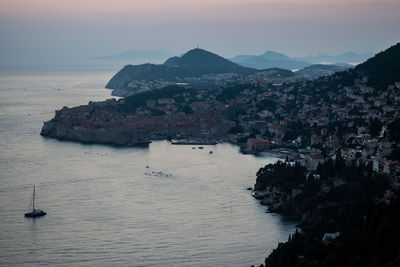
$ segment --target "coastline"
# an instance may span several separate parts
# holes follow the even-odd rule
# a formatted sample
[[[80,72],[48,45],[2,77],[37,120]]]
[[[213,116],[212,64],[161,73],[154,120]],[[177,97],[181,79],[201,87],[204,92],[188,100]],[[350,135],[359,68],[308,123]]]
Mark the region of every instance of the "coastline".
[[[257,181],[254,187],[253,196],[262,200],[261,204],[268,206],[268,211],[301,218],[300,226],[320,242],[322,236],[345,232],[363,223],[374,205],[390,201],[399,187],[399,138],[398,131],[400,123],[398,108],[399,100],[397,93],[400,83],[379,84],[375,89],[368,82],[368,77],[362,72],[363,64],[358,68],[319,79],[288,85],[281,84],[276,88],[241,85],[231,88],[223,88],[215,93],[205,90],[193,91],[176,87],[144,93],[123,99],[100,102],[74,108],[64,108],[56,113],[55,117],[43,126],[41,135],[76,141],[133,146],[155,140],[168,140],[175,145],[213,145],[215,138],[238,145],[242,154],[258,154],[269,152],[284,158],[285,162],[262,168],[257,173]],[[379,69],[384,62],[376,58],[367,62],[377,61],[375,68]],[[383,88],[385,98],[381,98]],[[376,112],[371,112],[372,106]]]

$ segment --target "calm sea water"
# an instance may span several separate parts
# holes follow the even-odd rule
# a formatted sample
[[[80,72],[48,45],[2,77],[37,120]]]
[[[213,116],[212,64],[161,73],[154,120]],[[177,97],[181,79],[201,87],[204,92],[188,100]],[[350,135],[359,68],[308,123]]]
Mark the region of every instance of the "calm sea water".
[[[112,76],[112,72],[74,72],[65,73],[0,75],[0,265],[150,266],[248,266],[262,263],[267,254],[294,231],[294,221],[288,221],[277,215],[265,213],[265,209],[252,198],[246,188],[254,184],[256,171],[262,166],[277,159],[270,157],[257,157],[239,154],[237,147],[227,144],[206,147],[202,150],[188,146],[174,146],[165,141],[151,143],[150,148],[120,148],[101,145],[87,145],[44,138],[39,135],[42,122],[52,118],[56,108],[85,104],[91,100],[102,100],[110,98],[110,91],[103,87]],[[24,213],[30,209],[33,183],[37,186],[38,206],[47,212],[47,216],[35,219],[24,218]]]

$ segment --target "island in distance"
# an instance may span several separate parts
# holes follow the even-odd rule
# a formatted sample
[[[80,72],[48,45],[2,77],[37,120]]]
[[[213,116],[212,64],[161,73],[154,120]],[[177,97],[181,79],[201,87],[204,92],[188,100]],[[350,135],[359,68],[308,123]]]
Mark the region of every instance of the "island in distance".
[[[258,69],[272,68],[275,67],[286,69],[299,69],[307,67],[313,64],[321,64],[325,62],[324,66],[325,65],[330,65],[331,64],[344,67],[364,62],[364,61],[373,56],[373,53],[357,54],[352,52],[348,52],[343,54],[337,55],[328,55],[324,54],[310,55],[303,57],[290,57],[284,54],[271,51],[267,51],[260,55],[239,55],[232,58],[231,60],[236,63],[248,67]]]
[[[107,84],[106,88],[113,90],[112,94],[116,96],[127,96],[155,89],[160,89],[167,86],[173,86],[178,85],[182,87],[212,90],[226,85],[241,83],[275,83],[292,82],[331,74],[337,71],[346,69],[350,66],[322,65],[317,65],[305,64],[309,69],[305,68],[300,72],[294,72],[290,70],[278,68],[258,69],[245,67],[208,51],[197,48],[189,51],[180,57],[176,56],[168,59],[162,64],[154,64],[128,65],[122,68]]]

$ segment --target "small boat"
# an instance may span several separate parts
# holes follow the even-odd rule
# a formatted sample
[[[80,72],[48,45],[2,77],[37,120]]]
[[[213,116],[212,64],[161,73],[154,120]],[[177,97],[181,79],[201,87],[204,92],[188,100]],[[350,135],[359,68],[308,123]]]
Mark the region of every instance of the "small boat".
[[[25,217],[38,217],[46,215],[47,213],[40,209],[35,209],[35,186],[34,184],[33,191],[33,202],[32,211],[27,213],[25,213]]]

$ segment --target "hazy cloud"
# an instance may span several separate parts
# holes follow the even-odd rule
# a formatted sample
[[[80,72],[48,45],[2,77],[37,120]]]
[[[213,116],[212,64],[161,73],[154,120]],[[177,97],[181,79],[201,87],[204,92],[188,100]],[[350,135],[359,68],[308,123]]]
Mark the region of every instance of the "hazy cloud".
[[[255,0],[251,1],[239,0],[202,1],[190,0],[153,0],[143,1],[121,0],[108,1],[102,0],[70,1],[54,0],[2,0],[0,4],[0,59],[58,59],[85,58],[116,53],[129,49],[162,49],[175,53],[182,53],[198,44],[202,47],[222,54],[229,57],[239,53],[259,53],[270,49],[296,56],[319,52],[338,53],[350,50],[361,52],[380,50],[399,41],[400,31],[399,1],[337,0],[316,1],[312,0]]]

